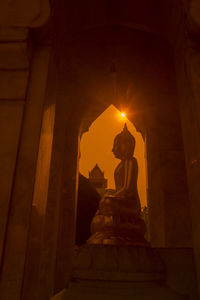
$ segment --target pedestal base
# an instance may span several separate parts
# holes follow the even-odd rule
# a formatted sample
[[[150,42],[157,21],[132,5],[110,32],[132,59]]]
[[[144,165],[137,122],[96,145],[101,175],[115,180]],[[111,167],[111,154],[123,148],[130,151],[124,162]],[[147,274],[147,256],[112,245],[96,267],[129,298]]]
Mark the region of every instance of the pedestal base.
[[[69,288],[64,290],[59,294],[50,300],[186,300],[189,299],[176,293],[172,291],[162,284],[152,282],[132,283],[128,285],[127,284],[119,283],[116,285],[112,283],[106,284],[103,282],[93,282],[88,284],[87,282],[75,282],[71,284]]]
[[[186,298],[170,290],[165,284],[165,273],[164,266],[158,254],[154,249],[148,248],[137,248],[129,246],[87,245],[80,248],[80,250],[75,260],[75,263],[71,281],[68,288],[64,290],[59,294],[53,297],[52,300],[109,300],[113,299],[118,300],[172,300],[184,299]]]
[[[126,236],[127,231],[123,234],[118,234],[117,230],[115,233],[112,229],[112,232],[108,231],[102,232],[97,232],[90,237],[87,242],[88,244],[99,245],[114,245],[118,246],[121,245],[125,246],[142,247],[150,247],[150,245],[148,241],[141,235],[133,234],[131,231],[131,234],[127,235]]]

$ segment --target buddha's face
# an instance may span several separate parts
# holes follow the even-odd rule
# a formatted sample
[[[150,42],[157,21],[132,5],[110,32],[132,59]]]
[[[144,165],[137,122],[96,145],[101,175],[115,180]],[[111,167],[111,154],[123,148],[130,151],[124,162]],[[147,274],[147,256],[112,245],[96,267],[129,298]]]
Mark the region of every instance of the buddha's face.
[[[117,139],[115,139],[114,142],[112,151],[116,158],[121,159],[125,158],[127,150],[127,146],[126,144],[121,142]]]
[[[126,125],[125,123],[123,131],[115,137],[112,151],[116,158],[120,159],[121,160],[127,159],[132,157],[134,152],[135,144],[135,140],[134,138],[128,130]]]

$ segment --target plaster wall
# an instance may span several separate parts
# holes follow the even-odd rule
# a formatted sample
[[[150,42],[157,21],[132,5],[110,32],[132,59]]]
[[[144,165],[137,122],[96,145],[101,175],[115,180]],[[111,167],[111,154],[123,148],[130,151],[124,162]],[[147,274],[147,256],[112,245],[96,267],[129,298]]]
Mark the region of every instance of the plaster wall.
[[[14,182],[16,167],[16,162],[18,157],[18,153],[24,109],[24,99],[26,92],[28,73],[28,64],[29,64],[27,52],[24,41],[26,40],[27,34],[26,30],[17,31],[17,35],[16,36],[12,30],[6,30],[6,33],[1,28],[0,33],[0,98],[1,124],[0,128],[1,140],[0,171],[1,181],[0,185],[1,205],[0,215],[1,213],[0,256],[0,260],[2,264],[2,254],[4,251],[4,243],[6,240],[7,222],[10,211],[13,184]],[[10,32],[10,35],[5,35]],[[18,59],[20,63],[18,64]]]
[[[147,165],[149,170],[148,175],[148,190],[149,194],[151,242],[153,246],[174,247],[190,247],[192,244],[190,207],[188,199],[187,181],[183,145],[178,111],[176,106],[169,107],[165,106],[159,106],[159,110],[153,115],[158,117],[160,121],[155,127],[147,126]]]
[[[191,246],[190,225],[190,213],[188,206],[183,148],[180,130],[179,117],[177,111],[177,96],[174,83],[173,59],[168,44],[153,38],[134,31],[126,30],[114,26],[108,29],[90,31],[85,35],[81,34],[62,40],[61,45],[57,39],[52,58],[54,62],[50,70],[51,75],[48,80],[48,95],[56,105],[55,122],[52,157],[50,172],[50,177],[44,240],[44,248],[41,287],[40,294],[41,299],[59,291],[67,284],[72,266],[71,261],[73,250],[74,231],[77,183],[77,170],[78,138],[80,125],[88,109],[93,105],[98,107],[99,103],[106,106],[112,103],[118,107],[122,101],[134,111],[141,112],[148,135],[151,171],[150,176],[151,180],[149,187],[153,192],[151,200],[153,204],[155,193],[160,205],[155,204],[152,219],[157,221],[157,215],[160,219],[160,223],[155,226],[154,245],[176,247]],[[117,70],[116,80],[118,89],[118,96],[114,95],[112,77],[110,73],[110,63],[114,59]],[[151,183],[155,178],[153,170],[155,166],[152,157],[157,159],[158,174],[153,189]],[[129,95],[126,94],[128,83],[132,84]],[[158,187],[162,200],[157,196]],[[149,52],[145,55],[147,46],[149,46]],[[177,213],[180,209],[180,216],[177,220]],[[117,54],[113,55],[116,47]],[[181,230],[184,225],[185,231]]]
[[[47,0],[38,0],[34,1],[30,0],[17,0],[12,3],[12,5],[7,1],[6,0],[2,0],[0,4],[0,27],[3,27],[8,29],[13,28],[22,28],[35,27],[42,26],[47,20],[49,16],[50,10],[49,1]]]
[[[4,104],[4,111],[1,122],[4,129],[8,121],[7,130],[2,133],[2,140],[6,143],[2,150],[4,152],[1,158],[2,167],[1,172],[5,171],[1,176],[7,176],[7,184],[1,188],[2,195],[5,195],[5,189],[7,189],[7,194],[6,199],[1,199],[5,209],[1,210],[4,225],[2,228],[6,238],[3,241],[3,258],[1,264],[1,273],[0,294],[2,299],[20,299],[24,270],[27,242],[27,238],[29,227],[33,188],[35,177],[35,170],[41,126],[41,118],[42,114],[45,84],[45,70],[47,69],[48,53],[45,49],[35,49],[34,54],[30,53],[26,43],[27,31],[17,30],[6,30],[11,35],[7,35],[2,28],[1,32],[2,40],[2,73],[6,76],[2,76],[1,85],[2,85],[1,102],[1,108]],[[4,165],[8,159],[9,161],[6,172]],[[4,36],[8,37],[5,43]]]
[[[80,124],[89,106],[101,103],[108,105],[113,97],[113,80],[110,75],[110,61],[116,60],[118,76],[118,99],[114,100],[116,106],[120,107],[121,99],[134,110],[143,111],[144,124],[147,131],[150,166],[149,178],[153,179],[156,171],[156,180],[149,187],[149,192],[154,202],[154,217],[159,215],[158,228],[154,227],[155,244],[173,246],[182,246],[189,241],[190,215],[185,184],[183,151],[179,123],[162,122],[154,111],[156,106],[158,111],[163,109],[174,116],[177,100],[175,90],[171,47],[162,39],[170,36],[167,30],[169,22],[173,28],[174,21],[170,18],[174,1],[167,1],[164,5],[157,1],[152,6],[152,1],[146,0],[132,7],[132,1],[128,1],[122,6],[116,2],[99,1],[95,7],[92,0],[89,6],[84,6],[77,12],[78,1],[66,7],[66,1],[55,1],[56,16],[54,26],[56,40],[53,46],[53,60],[47,77],[49,58],[49,48],[44,47],[36,49],[30,66],[30,54],[27,42],[27,29],[10,29],[10,26],[36,26],[47,19],[48,14],[43,2],[36,1],[29,6],[30,2],[17,1],[11,11],[4,0],[5,15],[2,20],[12,20],[11,24],[4,23],[9,27],[0,30],[1,44],[0,96],[4,107],[2,127],[9,122],[11,134],[8,141],[2,133],[2,139],[7,145],[5,151],[10,164],[6,174],[8,185],[1,189],[5,195],[3,215],[3,231],[2,238],[5,242],[1,277],[0,292],[2,299],[26,299],[35,288],[37,299],[47,299],[56,292],[65,287],[69,279],[72,264],[77,184],[79,133]],[[195,179],[199,172],[190,171],[195,175],[190,182],[192,193],[198,194],[198,185]],[[39,209],[42,217],[39,222],[43,228],[41,233],[39,227],[35,228],[37,219],[34,208]],[[49,187],[47,183],[49,176],[40,178],[40,169],[44,167],[50,170]],[[187,108],[183,105],[181,117],[184,125],[188,120],[188,113],[183,113]],[[198,228],[196,204],[193,206],[194,228]],[[187,128],[183,126],[186,146],[191,136]],[[50,135],[49,148],[45,144],[45,132]],[[29,276],[33,260],[36,265],[30,281]],[[87,34],[82,34],[92,27],[105,28],[101,30],[92,30]],[[134,82],[130,95],[127,92],[127,84]],[[198,229],[195,241],[196,253],[198,258]],[[5,170],[6,163],[3,147],[2,169]],[[41,189],[39,185],[40,179],[44,180],[45,190]],[[122,30],[118,28],[122,25],[132,30]],[[113,45],[117,46],[120,52],[116,55]],[[35,186],[34,207],[31,206]],[[44,111],[51,108],[46,119]],[[12,197],[8,218],[7,220],[9,202]],[[176,216],[180,213],[181,218],[176,222]],[[175,31],[169,41],[174,41]],[[53,131],[54,114],[55,112],[55,126]],[[144,29],[149,34],[141,34]],[[15,245],[15,255],[13,255],[13,245]],[[6,240],[3,239],[6,228]],[[161,37],[157,43],[157,35]],[[174,127],[178,133],[174,135]],[[180,144],[176,144],[177,136]],[[180,224],[184,224],[184,232]],[[48,156],[43,159],[43,153]],[[180,181],[174,181],[178,176]],[[53,146],[50,154],[51,142]],[[120,41],[118,35],[121,31]]]
[[[188,181],[189,185],[190,199],[192,218],[193,238],[193,242],[194,250],[196,261],[196,265],[198,277],[198,284],[200,281],[200,259],[199,261],[200,249],[199,234],[200,230],[199,217],[198,213],[199,209],[199,182],[200,170],[199,159],[200,147],[199,140],[200,136],[199,123],[199,77],[198,72],[193,70],[198,70],[198,62],[200,55],[199,50],[188,47],[186,52],[182,53],[181,60],[177,58],[177,70],[179,87],[179,91],[181,96],[180,101],[180,107],[182,126],[186,160]],[[200,292],[200,285],[199,290]]]
[[[0,130],[1,138],[0,171],[0,180],[1,210],[1,215],[0,221],[1,220],[0,243],[1,247],[0,249],[1,257],[3,249],[7,220],[9,209],[10,200],[12,187],[18,148],[19,138],[22,119],[23,107],[23,103],[17,102],[10,102],[0,101]]]
[[[156,248],[165,265],[166,271],[166,283],[171,289],[175,291],[181,295],[185,295],[186,299],[195,300],[199,299],[198,296],[197,278],[196,275],[195,260],[193,250],[192,248]]]
[[[143,248],[133,249],[126,249],[120,246],[111,248],[108,246],[101,246],[99,253],[94,245],[90,250],[85,245],[80,251],[74,266],[72,275],[72,279],[69,285],[59,293],[50,298],[53,300],[77,299],[81,298],[86,299],[93,299],[94,297],[98,299],[111,299],[115,298],[120,299],[177,299],[198,300],[195,269],[193,253],[192,248],[152,248],[151,258],[156,257],[154,269],[157,265],[157,269],[153,271],[152,259],[147,263],[148,259]],[[164,264],[165,268],[164,275],[159,268]],[[143,268],[146,270],[150,267],[149,272],[142,272]],[[135,260],[136,255],[142,258]]]

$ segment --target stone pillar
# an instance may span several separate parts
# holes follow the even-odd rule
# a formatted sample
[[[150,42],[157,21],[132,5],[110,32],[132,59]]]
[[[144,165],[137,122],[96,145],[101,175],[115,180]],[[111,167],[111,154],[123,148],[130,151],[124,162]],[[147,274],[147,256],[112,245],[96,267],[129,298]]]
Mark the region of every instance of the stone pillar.
[[[11,5],[5,2],[1,3],[0,16],[0,128],[2,129],[0,133],[1,144],[0,155],[0,196],[1,200],[0,219],[1,220],[0,243],[1,277],[0,290],[0,298],[5,299],[21,299],[21,292],[29,226],[32,198],[35,176],[35,172],[41,125],[41,121],[43,106],[45,82],[45,74],[48,58],[48,54],[44,53],[46,49],[37,48],[32,52],[32,41],[29,35],[29,28],[42,26],[46,21],[49,15],[49,4],[47,0],[25,1],[16,1]]]
[[[147,156],[148,178],[148,201],[150,209],[150,239],[153,246],[178,247],[191,247],[191,221],[190,210],[187,187],[185,163],[179,118],[179,116],[175,106],[168,107],[164,106],[159,108],[158,113],[154,112],[154,120],[155,118],[154,128],[149,128],[147,124],[147,136],[146,140],[147,144]]]
[[[159,152],[154,149],[152,142],[152,133],[149,129],[146,132],[146,151],[148,180],[147,181],[147,201],[149,209],[149,226],[150,242],[152,246],[157,246],[161,247],[165,246],[165,237],[164,214],[164,196],[162,188],[161,176],[160,163],[160,157]]]
[[[39,277],[38,290],[36,291],[37,299],[49,299],[49,297],[66,286],[70,275],[72,259],[74,251],[75,225],[76,193],[77,195],[77,179],[78,139],[77,127],[73,127],[72,123],[67,123],[67,130],[66,127],[66,120],[64,115],[57,106],[56,109],[55,124],[53,145],[51,163],[49,184],[45,222],[44,234],[42,244],[42,251],[40,259],[40,268],[38,273]],[[65,114],[66,111],[62,109]]]
[[[179,88],[180,100],[180,111],[184,143],[189,189],[193,230],[193,244],[196,262],[198,281],[199,295],[200,293],[200,241],[199,237],[200,227],[199,215],[200,205],[199,197],[200,193],[200,186],[199,182],[200,174],[200,106],[200,55],[199,44],[195,44],[195,41],[189,43],[185,38],[181,42],[181,47],[186,50],[179,53],[176,58],[177,74],[177,79]]]
[[[46,98],[52,100],[56,106],[55,111],[55,120],[50,168],[48,191],[46,206],[44,230],[41,238],[40,245],[41,249],[38,268],[36,271],[38,275],[37,284],[37,289],[34,294],[35,297],[28,299],[48,299],[55,293],[63,289],[68,283],[72,266],[72,260],[74,252],[75,229],[76,211],[76,201],[78,182],[79,134],[80,120],[83,112],[81,104],[82,96],[77,86],[72,73],[66,65],[61,53],[60,59],[62,63],[58,67],[54,52],[52,55],[52,64],[50,68]]]
[[[4,98],[7,94],[10,100],[14,97],[19,101],[24,104],[24,107],[17,158],[12,189],[11,200],[9,206],[9,213],[7,222],[6,235],[3,257],[0,290],[0,295],[2,299],[20,299],[24,272],[25,259],[27,247],[27,242],[29,231],[30,214],[31,210],[33,191],[35,179],[35,174],[38,150],[41,126],[45,86],[46,82],[45,73],[48,63],[48,50],[43,49],[34,49],[33,58],[30,70],[30,77],[27,85],[28,75],[28,65],[19,72],[15,70],[6,74],[4,78]],[[5,81],[8,76],[8,81],[7,86]],[[6,95],[6,86],[8,92]],[[18,64],[17,58],[15,63]],[[12,66],[15,64],[12,61]],[[23,50],[23,48],[18,48]]]
[[[52,144],[54,129],[55,107],[55,99],[54,94],[46,93],[42,119],[42,126],[41,130],[38,154],[36,171],[34,188],[32,206],[30,220],[30,225],[28,238],[28,242],[24,272],[24,276],[22,294],[22,299],[36,299],[38,294],[38,286],[40,278],[41,267],[42,263],[41,259],[42,253],[42,248],[44,236],[45,219],[46,213],[48,189],[50,167],[52,148]],[[47,51],[43,51],[44,56],[40,56],[42,60],[48,62],[50,49]],[[43,74],[45,80],[49,68],[43,68],[44,73]]]
[[[0,32],[0,137],[1,141],[0,154],[0,195],[1,200],[0,219],[0,224],[1,228],[0,235],[0,261],[1,261],[7,225],[7,220],[9,212],[10,200],[12,192],[12,187],[15,174],[16,163],[21,132],[21,127],[23,116],[27,85],[29,73],[29,64],[27,44],[27,29],[21,29],[16,30],[6,29],[1,29]]]

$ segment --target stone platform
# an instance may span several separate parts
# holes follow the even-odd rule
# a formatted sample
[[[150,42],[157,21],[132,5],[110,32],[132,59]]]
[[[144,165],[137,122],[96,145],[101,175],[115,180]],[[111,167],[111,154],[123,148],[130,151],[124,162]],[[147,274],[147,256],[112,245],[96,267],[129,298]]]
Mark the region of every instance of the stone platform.
[[[140,248],[128,246],[105,246],[85,245],[79,249],[79,252],[76,257],[71,281],[68,288],[67,288],[50,299],[54,300],[109,300],[113,299],[120,300],[153,300],[160,299],[164,300],[187,299],[187,298],[169,289],[165,284],[165,267],[158,253],[155,249],[147,248]]]

